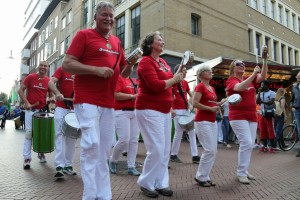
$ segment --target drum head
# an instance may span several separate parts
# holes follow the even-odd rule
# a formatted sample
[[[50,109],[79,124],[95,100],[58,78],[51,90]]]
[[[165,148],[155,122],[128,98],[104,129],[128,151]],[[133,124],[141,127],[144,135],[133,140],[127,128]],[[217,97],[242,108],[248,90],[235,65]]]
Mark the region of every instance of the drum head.
[[[195,114],[193,113],[189,113],[189,114],[190,115],[182,116],[179,118],[178,123],[184,125],[192,122],[193,121],[194,121]]]
[[[53,118],[54,116],[55,115],[51,113],[41,112],[36,112],[38,113],[34,113],[33,116],[33,117],[38,118]]]
[[[186,51],[184,54],[183,61],[183,65],[191,64],[193,61],[193,52],[189,51]]]
[[[80,128],[79,123],[75,114],[76,113],[68,113],[65,117],[65,119],[64,119],[66,123],[72,127],[79,129]]]
[[[234,94],[228,97],[228,103],[234,105],[239,103],[242,99],[240,95],[238,94]]]

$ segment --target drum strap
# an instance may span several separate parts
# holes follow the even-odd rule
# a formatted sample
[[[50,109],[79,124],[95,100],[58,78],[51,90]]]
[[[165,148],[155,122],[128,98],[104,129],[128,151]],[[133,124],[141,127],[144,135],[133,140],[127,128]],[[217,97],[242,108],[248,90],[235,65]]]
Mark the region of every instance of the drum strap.
[[[183,90],[179,82],[177,85],[180,96],[182,97],[186,106],[186,109],[190,108],[188,107],[188,103],[184,95]]]
[[[132,79],[130,76],[129,78],[133,85],[135,94],[139,93],[138,92],[137,88],[138,86]]]

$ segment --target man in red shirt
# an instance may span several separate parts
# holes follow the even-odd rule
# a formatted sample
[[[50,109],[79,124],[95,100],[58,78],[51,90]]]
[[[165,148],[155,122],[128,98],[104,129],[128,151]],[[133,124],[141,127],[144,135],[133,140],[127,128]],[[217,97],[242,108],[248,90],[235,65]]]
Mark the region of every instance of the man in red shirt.
[[[114,23],[114,5],[108,2],[101,1],[96,7],[94,18],[96,26],[95,28],[80,30],[75,36],[66,54],[63,64],[63,69],[75,75],[74,84],[74,108],[82,134],[80,143],[81,149],[80,159],[81,163],[81,173],[83,181],[83,199],[112,199],[110,183],[109,169],[107,163],[110,151],[113,144],[113,137],[115,133],[114,106],[114,96],[116,84],[120,73],[125,77],[130,75],[132,71],[132,65],[127,65],[122,47],[120,39],[110,33]]]
[[[54,177],[58,178],[62,178],[65,173],[69,175],[76,175],[76,173],[72,168],[74,156],[76,139],[64,136],[62,130],[62,126],[64,121],[64,117],[69,113],[73,112],[73,108],[72,101],[64,101],[64,98],[73,98],[73,78],[72,74],[62,70],[62,67],[59,67],[54,73],[48,84],[49,87],[56,97],[56,105],[54,118],[55,120],[55,161],[56,173]],[[55,85],[56,83],[59,89]]]
[[[49,69],[49,64],[45,61],[41,61],[38,67],[38,73],[30,74],[25,78],[18,91],[20,97],[24,103],[25,113],[25,130],[26,130],[24,143],[23,150],[24,163],[23,165],[24,169],[30,169],[31,156],[32,136],[32,117],[35,112],[44,109],[46,105],[46,101],[47,93],[49,92],[48,87],[49,77],[47,77],[47,73]],[[38,157],[41,163],[45,163],[46,161],[45,155],[39,152]],[[25,96],[25,90],[27,90],[27,94]],[[50,98],[53,94],[49,94]]]

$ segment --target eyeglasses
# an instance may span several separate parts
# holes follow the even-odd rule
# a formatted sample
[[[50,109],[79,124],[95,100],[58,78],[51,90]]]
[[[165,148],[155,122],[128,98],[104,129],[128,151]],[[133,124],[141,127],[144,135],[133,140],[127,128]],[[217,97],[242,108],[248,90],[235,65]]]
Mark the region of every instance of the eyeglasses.
[[[239,62],[234,64],[236,65],[234,66],[243,67],[246,65],[242,62]]]

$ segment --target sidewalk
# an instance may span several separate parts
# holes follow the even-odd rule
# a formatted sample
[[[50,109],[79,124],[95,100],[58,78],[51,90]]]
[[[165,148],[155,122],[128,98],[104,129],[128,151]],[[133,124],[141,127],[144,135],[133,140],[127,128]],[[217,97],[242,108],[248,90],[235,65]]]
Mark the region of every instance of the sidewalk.
[[[218,145],[218,152],[216,162],[213,168],[211,179],[218,183],[216,187],[205,188],[198,186],[193,179],[195,175],[198,165],[191,162],[190,148],[188,143],[183,142],[181,146],[179,157],[184,162],[181,164],[170,162],[170,186],[174,191],[174,195],[169,198],[161,196],[157,199],[192,200],[256,200],[264,199],[269,200],[295,200],[300,199],[300,158],[295,157],[296,153],[299,149],[294,149],[289,152],[279,152],[274,154],[266,153],[259,153],[256,148],[253,152],[251,166],[249,171],[258,178],[249,185],[243,185],[237,182],[236,177],[237,154],[238,146],[233,144],[233,149],[228,149],[222,145]],[[79,139],[77,143],[74,167],[77,172],[78,176],[66,176],[64,180],[56,181],[53,177],[55,172],[54,161],[54,153],[46,154],[48,163],[44,164],[39,163],[36,152],[32,152],[32,168],[29,170],[23,170],[23,163],[22,152],[24,137],[24,131],[20,130],[15,130],[13,121],[7,121],[6,128],[0,131],[0,200],[7,200],[20,199],[31,200],[77,200],[81,199],[82,191],[82,184],[79,166]],[[121,157],[118,174],[111,174],[111,184],[113,196],[113,200],[145,200],[149,199],[142,195],[140,189],[136,183],[137,177],[127,175],[125,157]],[[146,151],[143,143],[139,143],[139,147],[137,159],[137,164],[142,163],[145,157]]]

